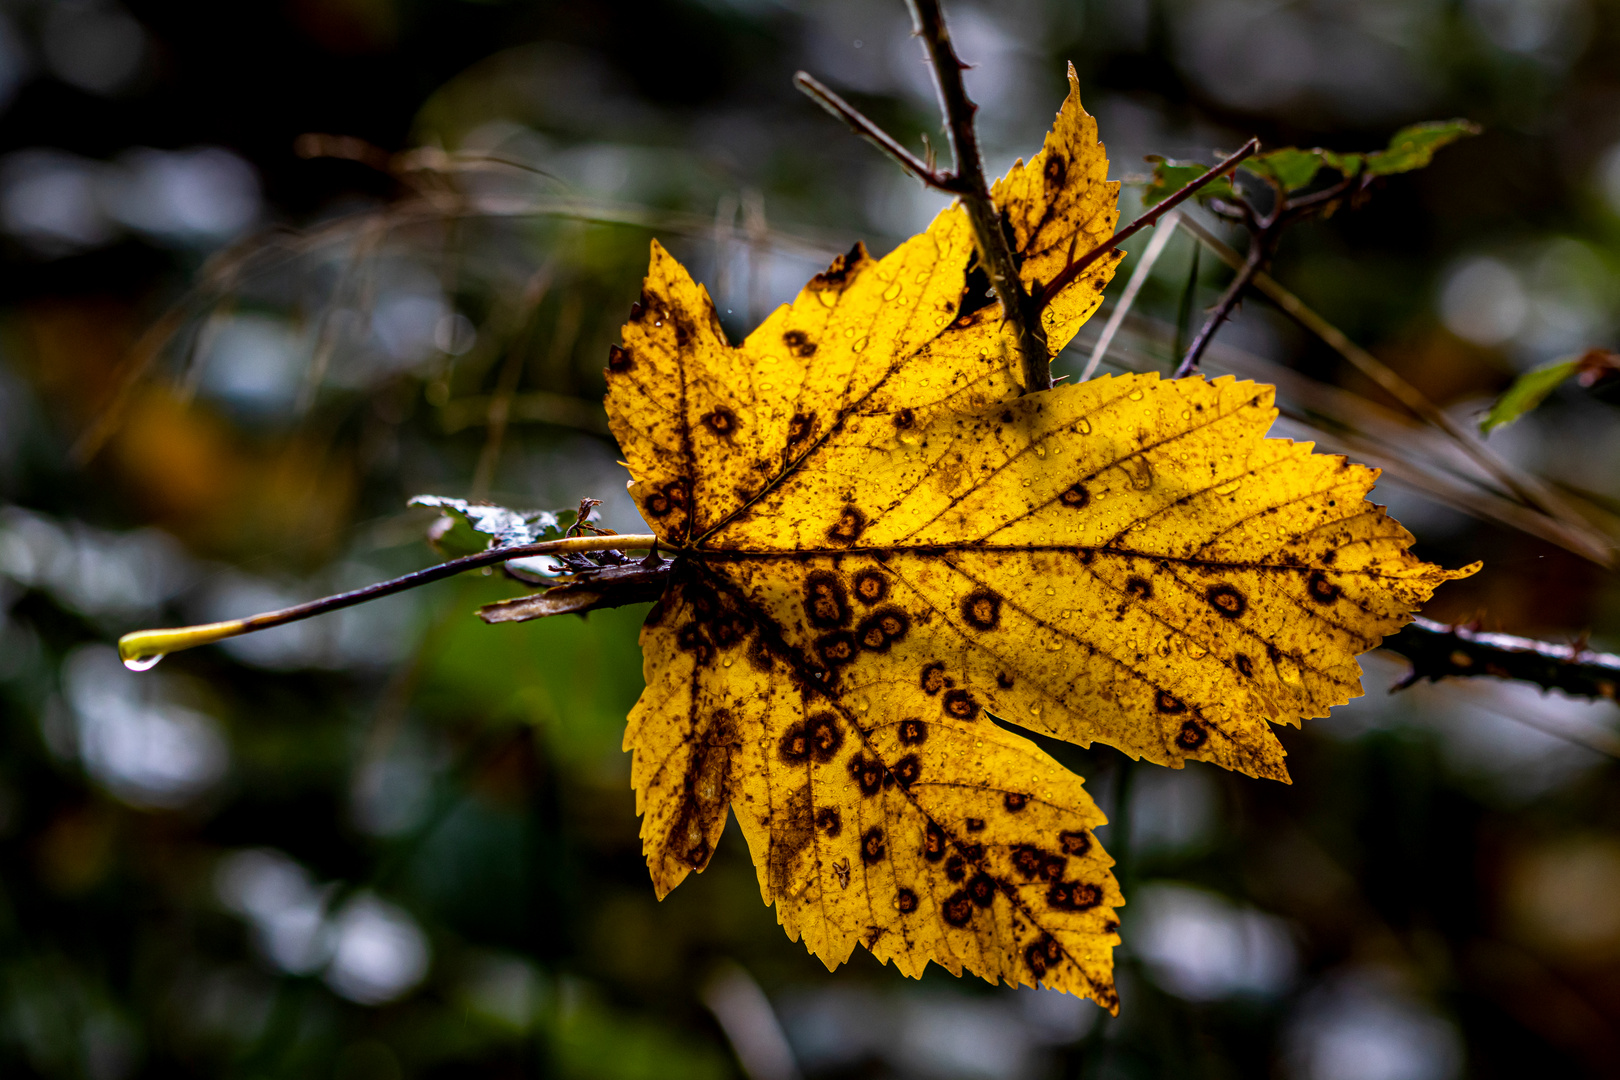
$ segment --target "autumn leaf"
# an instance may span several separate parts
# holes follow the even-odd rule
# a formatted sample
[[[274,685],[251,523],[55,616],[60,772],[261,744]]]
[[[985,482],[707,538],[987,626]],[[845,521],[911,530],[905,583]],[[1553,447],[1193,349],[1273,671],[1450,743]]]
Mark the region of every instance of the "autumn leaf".
[[[880,261],[857,245],[735,347],[726,341],[707,293],[656,243],[642,296],[609,359],[607,407],[632,474],[631,495],[676,564],[642,632],[646,686],[626,729],[646,859],[660,897],[707,864],[732,809],[750,846],[763,896],[791,936],[833,967],[860,945],[912,976],[932,962],[1014,984],[1044,984],[1118,1007],[1111,972],[1121,896],[1093,830],[1105,820],[1076,778],[1031,742],[989,718],[1086,745],[1098,740],[1163,766],[1200,759],[1256,776],[1286,780],[1282,749],[1269,726],[1318,715],[1360,693],[1356,656],[1402,625],[1440,582],[1457,575],[1410,557],[1411,535],[1365,499],[1377,472],[1264,434],[1276,416],[1270,388],[1237,381],[1125,376],[1021,395],[1007,363],[1014,345],[994,305],[963,311],[972,241],[965,213],[956,206]],[[1042,151],[994,187],[1031,291],[1114,231],[1116,187],[1071,75],[1071,92]],[[1060,350],[1099,303],[1118,253],[1065,287],[1042,314],[1051,350]]]

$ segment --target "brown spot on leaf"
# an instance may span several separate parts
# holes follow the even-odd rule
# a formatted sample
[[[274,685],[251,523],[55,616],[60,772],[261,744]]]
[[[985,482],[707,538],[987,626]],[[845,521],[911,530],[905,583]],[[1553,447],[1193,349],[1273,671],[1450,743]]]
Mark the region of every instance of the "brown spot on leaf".
[[[841,833],[841,818],[839,813],[835,808],[824,807],[817,810],[815,818],[815,824],[817,829],[825,834],[830,839],[835,838]]]
[[[964,827],[967,832],[974,833],[983,831],[986,827],[986,823],[984,819],[975,817],[969,817],[964,820]]]
[[[1046,856],[1038,847],[1028,844],[1020,844],[1013,847],[1011,857],[1015,870],[1026,879],[1033,879],[1038,876]]]
[[[1028,805],[1031,797],[1025,793],[1008,792],[1004,796],[1004,805],[1007,810],[1015,813],[1021,811]]]
[[[912,746],[921,745],[927,738],[927,726],[922,720],[915,718],[909,718],[900,722],[898,729],[899,740],[903,745]]]
[[[811,624],[819,628],[828,629],[846,626],[851,618],[851,611],[843,583],[835,574],[826,570],[816,570],[807,575],[805,582],[805,605],[807,617]]]
[[[684,481],[673,481],[664,485],[647,499],[644,508],[649,516],[655,519],[661,519],[674,510],[684,510],[688,504],[687,490]]]
[[[921,767],[918,755],[913,753],[904,756],[895,765],[892,772],[898,785],[903,789],[907,789],[920,778]]]
[[[1083,483],[1076,482],[1059,495],[1059,501],[1066,507],[1073,509],[1082,509],[1088,505],[1091,500],[1089,492]]]
[[[816,639],[813,646],[816,654],[829,669],[835,670],[853,662],[857,654],[857,648],[854,638],[848,630],[839,630]]]
[[[1069,856],[1083,856],[1090,850],[1091,840],[1089,834],[1081,830],[1065,830],[1059,833],[1059,842],[1062,849]]]
[[[1055,154],[1049,154],[1043,169],[1043,174],[1048,188],[1061,188],[1066,173],[1067,163],[1065,159]]]
[[[1136,596],[1142,599],[1150,599],[1153,594],[1152,583],[1147,579],[1137,575],[1132,575],[1126,578],[1125,592],[1130,595]]]
[[[1049,934],[1044,934],[1042,938],[1028,945],[1023,954],[1026,965],[1034,977],[1039,980],[1058,963],[1062,955],[1058,942]]]
[[[1339,586],[1328,581],[1320,570],[1311,572],[1307,582],[1308,591],[1313,600],[1323,604],[1332,604],[1341,596],[1342,590]]]
[[[850,773],[864,795],[869,797],[878,794],[882,789],[886,772],[880,764],[863,753],[858,753],[850,759],[848,767]]]
[[[942,828],[930,820],[925,828],[923,850],[923,857],[929,862],[937,862],[944,858],[947,847],[947,838]]]
[[[979,872],[966,884],[966,891],[976,905],[986,909],[992,905],[996,892],[996,880],[987,873]]]
[[[965,891],[959,890],[946,899],[941,908],[942,917],[947,924],[956,928],[965,927],[972,919],[974,907],[973,902]]]
[[[935,661],[925,665],[922,670],[920,684],[923,691],[930,696],[936,695],[947,686],[943,663]]]
[[[902,914],[910,914],[916,911],[919,903],[917,895],[914,891],[908,888],[902,888],[897,891],[896,902],[896,908]]]
[[[1004,671],[1000,671],[997,675],[996,680],[999,687],[1003,689],[1011,689],[1014,684],[1014,679],[1011,675]]]
[[[616,374],[625,372],[634,367],[630,352],[618,344],[610,345],[608,356],[608,371]]]
[[[809,439],[814,432],[815,424],[815,414],[796,413],[789,421],[786,440],[786,445],[789,449]]]
[[[854,544],[866,527],[867,521],[865,514],[853,504],[848,504],[840,512],[838,519],[827,531],[826,536],[829,541],[836,544],[847,545]]]
[[[998,626],[1001,598],[998,594],[987,589],[979,589],[966,596],[961,603],[962,618],[971,626],[982,631],[992,630]]]
[[[960,720],[966,721],[975,719],[979,712],[979,706],[973,695],[965,689],[954,689],[945,693],[943,700],[943,708],[946,714]]]
[[[794,355],[803,358],[813,355],[817,350],[817,345],[809,339],[808,335],[803,330],[791,330],[783,334],[783,342]]]
[[[1097,906],[1101,902],[1102,894],[1099,887],[1090,883],[1057,881],[1053,883],[1048,891],[1046,899],[1049,906],[1055,909],[1070,911],[1085,911]]]
[[[946,877],[953,882],[960,882],[965,878],[967,865],[965,861],[960,854],[952,853],[946,860],[944,869]]]
[[[875,605],[887,597],[889,590],[889,583],[887,574],[871,567],[857,572],[852,579],[853,592],[856,600],[867,606]]]
[[[700,422],[717,436],[729,437],[737,430],[739,422],[734,410],[722,405],[715,408],[701,417]]]
[[[1155,707],[1158,712],[1168,714],[1177,714],[1187,711],[1187,705],[1178,698],[1163,690],[1159,690],[1155,698]]]
[[[862,862],[867,865],[873,865],[883,860],[886,855],[886,846],[883,830],[879,827],[874,826],[866,831],[862,836],[860,850]]]
[[[855,636],[862,648],[881,653],[887,652],[893,643],[904,638],[909,629],[910,621],[906,613],[897,607],[889,606],[872,613],[858,625]]]
[[[1223,583],[1211,586],[1206,590],[1206,599],[1224,618],[1235,619],[1243,615],[1247,609],[1247,600],[1240,591],[1230,584]]]
[[[1240,673],[1246,677],[1251,677],[1253,673],[1253,662],[1251,658],[1244,654],[1236,654],[1234,658],[1234,664]]]
[[[1175,738],[1176,745],[1185,750],[1194,750],[1200,747],[1207,741],[1208,732],[1202,725],[1192,719],[1183,723]]]
[[[915,424],[915,416],[913,410],[909,408],[903,408],[894,414],[893,419],[894,426],[898,429],[905,430],[912,428]]]

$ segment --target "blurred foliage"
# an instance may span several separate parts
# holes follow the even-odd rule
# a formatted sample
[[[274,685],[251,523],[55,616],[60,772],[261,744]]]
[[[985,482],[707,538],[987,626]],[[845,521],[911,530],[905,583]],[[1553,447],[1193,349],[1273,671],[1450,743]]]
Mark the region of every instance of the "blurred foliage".
[[[628,4],[354,0],[206,4],[41,1],[0,7],[0,1043],[7,1075],[75,1078],[742,1075],[769,1076],[775,1045],[807,1076],[1296,1076],[1300,1077],[1620,1074],[1620,817],[1614,710],[1482,680],[1383,694],[1402,669],[1379,653],[1366,659],[1368,697],[1283,737],[1295,785],[1133,767],[1118,754],[1053,746],[1114,818],[1102,834],[1126,884],[1121,1015],[932,974],[913,984],[861,957],[830,974],[775,927],[734,829],[707,872],[654,903],[619,741],[641,680],[634,608],[490,628],[471,611],[526,586],[485,573],[125,673],[109,645],[124,630],[260,611],[423,566],[434,512],[404,506],[419,491],[553,508],[599,498],[605,527],[639,532],[601,415],[602,369],[657,235],[708,285],[734,337],[860,236],[878,249],[919,229],[941,204],[792,91],[791,72],[808,68],[906,140],[939,127],[925,66],[900,3],[643,0]],[[1461,421],[1473,423],[1522,372],[1594,347],[1613,351],[1620,325],[1620,15],[1608,0],[1262,4],[1256,0],[1031,0],[1013,5],[949,4],[992,173],[1038,146],[1074,60],[1118,178],[1142,179],[1144,154],[1203,161],[1245,139],[1355,153],[1426,117],[1462,115],[1485,130],[1382,186],[1362,211],[1294,229],[1280,247],[1272,275]],[[1428,614],[1611,649],[1620,641],[1620,593],[1610,572],[1533,533],[1443,440],[1262,301],[1248,301],[1207,360],[1279,384],[1284,434],[1387,468],[1378,490],[1432,561],[1487,569],[1443,591]],[[1620,536],[1620,427],[1598,393],[1567,379],[1489,445],[1554,485],[1594,529]],[[1165,371],[1178,306],[1210,303],[1228,274],[1178,235],[1146,281],[1106,363]],[[1057,368],[1076,375],[1097,337],[1090,326]]]

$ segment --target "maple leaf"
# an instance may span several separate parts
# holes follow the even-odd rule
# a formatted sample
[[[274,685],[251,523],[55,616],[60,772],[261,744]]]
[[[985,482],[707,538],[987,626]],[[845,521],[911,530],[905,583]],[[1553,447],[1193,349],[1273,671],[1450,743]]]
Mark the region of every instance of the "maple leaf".
[[[764,895],[786,929],[832,968],[860,944],[914,977],[930,962],[1014,984],[1046,984],[1117,1008],[1111,969],[1121,895],[1093,831],[1104,819],[1075,776],[989,715],[1086,746],[1097,740],[1164,766],[1201,759],[1256,776],[1287,779],[1272,722],[1296,723],[1360,693],[1357,656],[1404,623],[1449,572],[1410,556],[1411,535],[1365,500],[1376,471],[1263,435],[1276,416],[1270,389],[1230,379],[1107,378],[1022,396],[1007,363],[1015,346],[994,305],[963,312],[972,242],[966,214],[955,205],[881,261],[857,245],[735,347],[724,336],[707,293],[655,242],[644,292],[609,359],[607,411],[632,473],[631,493],[663,546],[677,553],[669,586],[642,630],[646,686],[626,728],[646,858],[659,897],[708,864],[730,809],[738,815]],[[994,187],[1031,292],[1115,230],[1117,190],[1071,72],[1071,91],[1041,152]],[[1098,305],[1117,252],[1065,287],[1041,315],[1056,352]]]

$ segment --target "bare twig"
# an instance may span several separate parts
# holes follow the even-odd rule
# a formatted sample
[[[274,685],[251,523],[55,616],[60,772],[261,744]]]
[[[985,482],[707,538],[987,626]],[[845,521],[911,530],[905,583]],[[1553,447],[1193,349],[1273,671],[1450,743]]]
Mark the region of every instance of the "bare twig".
[[[919,159],[880,127],[830,88],[806,72],[800,71],[794,75],[794,85],[829,113],[844,122],[857,134],[866,139],[906,170],[930,186],[952,194],[960,194],[956,178],[940,171]]]
[[[652,534],[604,534],[500,546],[365,587],[289,607],[236,620],[173,629],[136,631],[120,638],[118,651],[127,664],[141,669],[149,667],[170,653],[309,618],[452,577],[464,571],[531,557],[593,551],[656,550],[659,540]]]
[[[1264,264],[1270,246],[1268,232],[1262,232],[1252,236],[1250,250],[1242,267],[1229,285],[1192,342],[1174,372],[1173,378],[1183,378],[1195,373],[1202,356],[1218,330],[1234,311],[1244,291]]]
[[[1205,186],[1236,168],[1239,164],[1258,151],[1260,144],[1258,138],[1251,138],[1243,147],[1148,210],[1107,240],[1093,248],[1080,258],[1069,263],[1062,272],[1043,288],[1038,305],[1043,308],[1090,266],[1094,262],[1142,230],[1155,224],[1161,218]]]
[[[1312,332],[1414,414],[1448,434],[1454,442],[1519,501],[1586,535],[1603,555],[1594,559],[1602,565],[1613,566],[1615,554],[1613,542],[1600,534],[1542,482],[1503,461],[1431,402],[1422,392],[1311,309],[1263,270],[1254,275],[1252,285],[1303,327]],[[1181,224],[1205,246],[1235,269],[1241,269],[1247,260],[1191,218],[1184,218]]]
[[[1579,644],[1561,645],[1505,634],[1480,632],[1475,626],[1451,626],[1418,617],[1395,635],[1385,640],[1381,647],[1409,659],[1413,670],[1391,690],[1404,689],[1424,679],[1435,681],[1445,677],[1489,676],[1529,682],[1573,696],[1596,700],[1615,701],[1620,684],[1620,656],[1593,651]]]
[[[973,120],[978,107],[967,96],[961,73],[966,66],[955,53],[938,0],[910,0],[916,34],[924,40],[930,58],[953,152],[955,188],[969,217],[982,264],[1018,344],[1020,382],[1025,393],[1051,388],[1050,361],[1046,340],[1036,310],[1026,294],[999,213],[992,200],[985,178]]]

